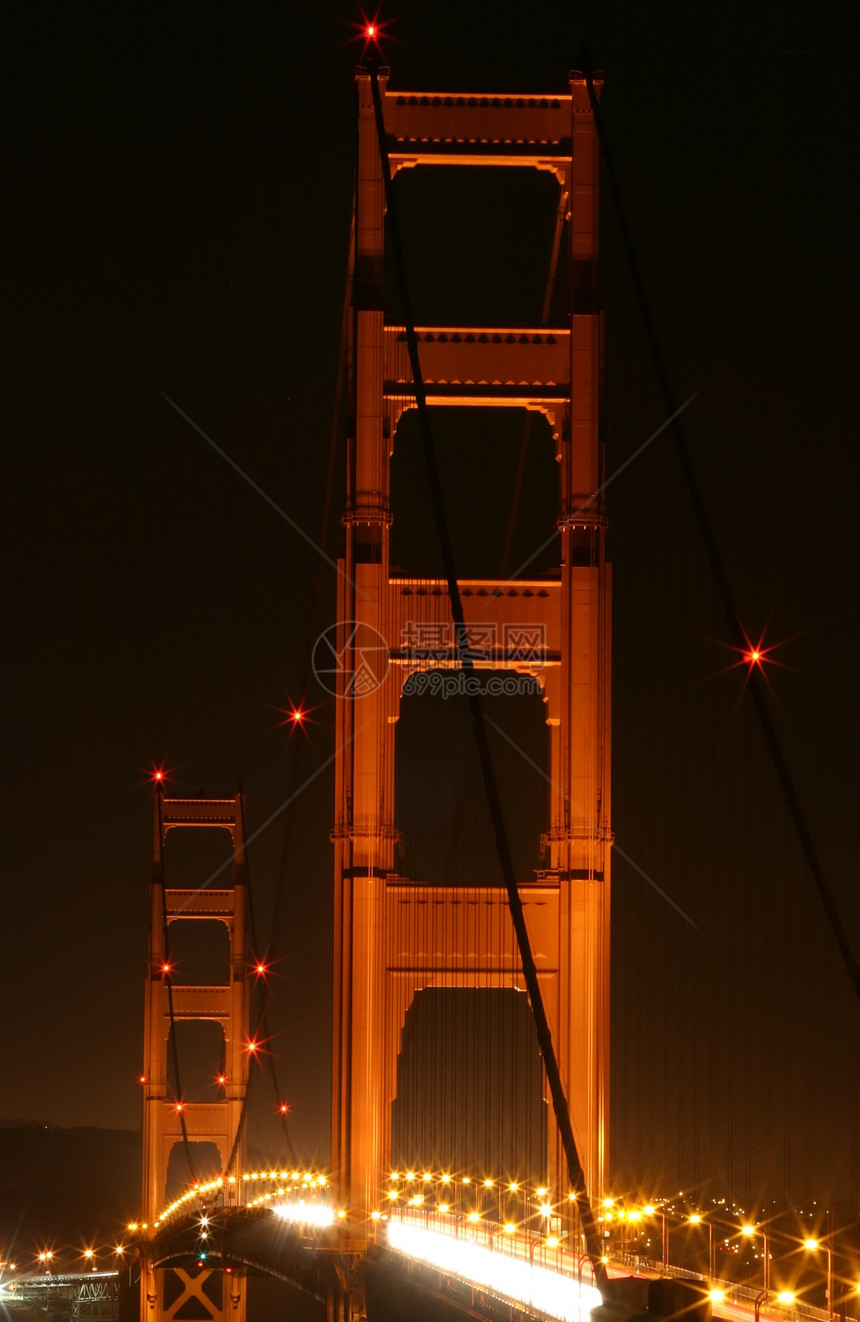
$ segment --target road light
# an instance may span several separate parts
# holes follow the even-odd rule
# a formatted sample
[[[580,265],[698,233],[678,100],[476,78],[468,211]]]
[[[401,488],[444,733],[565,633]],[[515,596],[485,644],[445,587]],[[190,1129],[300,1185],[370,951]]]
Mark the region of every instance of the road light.
[[[583,1266],[587,1261],[592,1273],[592,1284],[594,1281],[594,1265],[590,1256],[587,1252],[579,1255],[577,1261],[577,1276],[578,1286],[581,1292],[582,1284],[582,1272]]]
[[[643,1210],[644,1214],[648,1216],[659,1214],[661,1219],[661,1264],[664,1272],[668,1265],[668,1230],[665,1212],[663,1206],[657,1207],[652,1204],[647,1204]]]
[[[639,1241],[640,1235],[640,1227],[643,1217],[643,1213],[641,1209],[637,1208],[632,1208],[627,1211],[624,1223],[624,1242],[626,1251],[633,1252],[631,1246],[635,1237],[636,1248],[635,1250],[638,1255],[640,1247]],[[631,1236],[629,1241],[627,1235],[627,1227],[631,1226]]]
[[[760,1235],[763,1241],[763,1282],[764,1292],[767,1293],[770,1287],[770,1261],[768,1235],[764,1229],[746,1223],[741,1229],[741,1233],[748,1238],[753,1238],[756,1234]]]
[[[576,1192],[569,1191],[567,1197],[568,1211],[570,1215],[570,1229],[571,1241],[577,1252],[582,1248],[581,1235],[579,1227],[579,1206]]]
[[[549,1234],[549,1218],[552,1212],[549,1190],[546,1185],[540,1185],[535,1188],[535,1197],[537,1201],[540,1215],[542,1219],[542,1233]],[[531,1223],[531,1215],[528,1222]]]
[[[754,1322],[760,1322],[760,1311],[765,1300],[771,1301],[775,1301],[784,1306],[789,1306],[795,1302],[795,1295],[789,1291],[782,1291],[773,1296],[768,1289],[763,1289],[756,1297],[754,1307]]]
[[[715,1257],[714,1234],[713,1223],[708,1220],[698,1213],[691,1213],[688,1219],[689,1224],[696,1226],[704,1224],[707,1227],[709,1239],[709,1278],[713,1281],[715,1274]]]
[[[827,1255],[826,1290],[827,1310],[829,1319],[833,1317],[833,1286],[832,1253],[831,1247],[814,1238],[807,1238],[803,1243],[804,1248],[809,1251],[816,1251],[823,1248]]]

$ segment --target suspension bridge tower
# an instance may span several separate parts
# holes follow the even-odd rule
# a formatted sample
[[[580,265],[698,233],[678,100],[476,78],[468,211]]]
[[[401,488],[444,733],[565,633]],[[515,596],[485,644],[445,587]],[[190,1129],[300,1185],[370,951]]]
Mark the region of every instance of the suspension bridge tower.
[[[544,96],[408,93],[388,90],[387,70],[379,71],[379,88],[391,171],[456,166],[547,171],[559,185],[555,253],[566,243],[568,290],[564,314],[552,326],[418,326],[416,332],[428,406],[520,408],[545,415],[554,439],[558,473],[557,527],[560,556],[556,573],[535,581],[470,580],[460,584],[474,667],[533,674],[542,689],[549,734],[548,802],[543,869],[521,879],[520,892],[589,1194],[601,1196],[607,1159],[608,1084],[610,792],[610,572],[606,562],[598,409],[602,328],[596,304],[598,152],[586,81],[574,73],[567,94]],[[418,670],[461,665],[452,642],[450,656],[427,660],[413,644],[422,626],[453,632],[444,581],[407,580],[392,573],[389,552],[392,517],[389,474],[400,417],[416,404],[403,326],[387,324],[384,311],[385,192],[370,73],[357,70],[358,152],[349,355],[350,404],[345,551],[338,582],[336,803],[333,1094],[333,1166],[354,1225],[384,1205],[397,1061],[407,1010],[419,990],[462,986],[465,969],[473,987],[524,987],[508,938],[495,949],[479,948],[471,925],[476,906],[460,904],[457,889],[398,877],[394,792],[395,736],[405,681]],[[560,1143],[550,1136],[547,1166],[556,1191],[567,1188]],[[488,887],[480,903],[499,908],[499,932],[508,921],[504,890]],[[491,652],[480,650],[490,625],[495,639]]]
[[[242,1274],[204,1270],[158,1269],[153,1266],[152,1238],[155,1221],[166,1204],[171,1153],[184,1151],[189,1160],[180,1163],[184,1188],[201,1178],[193,1157],[195,1144],[211,1144],[217,1149],[221,1174],[226,1177],[231,1160],[242,1169],[245,1137],[239,1132],[248,1082],[250,991],[246,945],[246,873],[243,794],[231,799],[169,799],[158,782],[153,793],[153,861],[148,966],[146,983],[143,1086],[143,1218],[151,1238],[143,1241],[141,1263],[141,1322],[245,1322],[245,1281]],[[169,884],[165,875],[164,846],[171,830],[225,829],[231,837],[232,874],[228,885],[219,876],[217,886],[194,887]],[[171,1037],[179,1023],[217,1022],[223,1032],[223,1055],[212,1063],[212,1077],[218,1079],[218,1098],[207,1102],[181,1097],[177,1079],[170,1087],[169,1062],[174,1059]],[[200,924],[213,922],[225,925],[228,939],[228,966],[225,982],[188,986],[172,961],[169,934],[174,923]]]

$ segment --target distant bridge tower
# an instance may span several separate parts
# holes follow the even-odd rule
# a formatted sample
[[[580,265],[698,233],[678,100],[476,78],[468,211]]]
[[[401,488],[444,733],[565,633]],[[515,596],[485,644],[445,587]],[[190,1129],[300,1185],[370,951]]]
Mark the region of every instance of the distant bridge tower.
[[[248,1082],[250,993],[245,930],[246,880],[243,794],[231,799],[177,799],[164,797],[160,783],[153,794],[153,861],[148,968],[146,986],[143,1086],[143,1215],[151,1236],[154,1222],[165,1205],[171,1152],[187,1138],[190,1143],[206,1142],[216,1145],[224,1175],[237,1137]],[[144,1251],[141,1274],[141,1322],[206,1322],[228,1318],[243,1322],[245,1314],[245,1280],[238,1272],[224,1278],[221,1273],[154,1270]],[[224,1080],[218,1101],[181,1101],[168,1093],[168,1071],[172,1000],[172,1022],[215,1021],[224,1033]],[[170,830],[220,828],[230,833],[233,858],[231,883],[199,889],[171,885],[165,880],[164,845]],[[170,964],[168,932],[171,924],[214,920],[226,925],[229,945],[229,974],[225,983],[194,986],[175,982]],[[244,1135],[238,1149],[238,1167],[244,1165]]]
[[[596,305],[598,150],[585,80],[572,74],[567,95],[501,96],[390,92],[386,70],[379,77],[392,172],[407,167],[534,167],[559,181],[559,216],[565,221],[570,295],[562,323],[538,328],[417,327],[422,372],[430,405],[517,407],[542,413],[551,427],[558,459],[560,564],[556,576],[533,581],[462,583],[467,626],[495,626],[499,645],[483,666],[532,673],[542,686],[550,732],[549,803],[544,871],[522,879],[521,892],[563,1079],[591,1195],[602,1193],[607,1159],[608,1091],[610,790],[610,580],[604,552],[605,528],[598,418],[601,329]],[[395,734],[404,682],[413,671],[447,663],[423,660],[409,642],[415,626],[451,624],[444,584],[393,577],[388,563],[391,522],[389,470],[399,419],[414,403],[403,328],[385,323],[383,302],[385,200],[369,74],[357,71],[358,153],[354,271],[350,335],[351,410],[348,458],[345,556],[339,586],[339,619],[335,849],[335,957],[333,1081],[333,1160],[342,1198],[359,1218],[381,1207],[390,1156],[391,1110],[402,1031],[409,1005],[420,989],[464,986],[464,966],[472,965],[472,986],[523,988],[520,970],[502,948],[475,956],[474,906],[458,905],[456,889],[406,881],[395,873]],[[567,1181],[558,1140],[550,1139],[549,1170],[556,1191]],[[504,891],[486,888],[483,904],[500,906],[498,930],[507,922]],[[524,657],[522,630],[543,640]],[[401,948],[411,927],[422,949]],[[396,921],[412,905],[413,923]]]

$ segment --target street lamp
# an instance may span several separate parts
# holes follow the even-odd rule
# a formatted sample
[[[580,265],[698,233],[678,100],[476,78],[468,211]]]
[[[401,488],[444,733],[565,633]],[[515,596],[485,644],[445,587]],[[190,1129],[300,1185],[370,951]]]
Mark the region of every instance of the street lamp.
[[[527,1187],[521,1186],[517,1180],[513,1180],[508,1183],[507,1190],[508,1194],[514,1196],[512,1200],[509,1200],[509,1204],[513,1206],[516,1212],[518,1211],[516,1195],[521,1192],[522,1198],[523,1212],[521,1222],[524,1229],[528,1227],[528,1219],[527,1202],[528,1198]],[[502,1217],[502,1196],[500,1187],[499,1210],[500,1220]]]
[[[581,1290],[582,1284],[582,1271],[584,1263],[588,1263],[592,1272],[592,1281],[594,1281],[594,1266],[589,1254],[585,1253],[579,1255],[577,1261],[577,1277],[579,1289]]]
[[[668,1230],[665,1212],[662,1206],[656,1208],[654,1204],[649,1204],[644,1207],[643,1211],[646,1216],[650,1216],[655,1214],[659,1214],[661,1218],[661,1264],[664,1272],[668,1266]]]
[[[701,1214],[697,1213],[691,1213],[688,1219],[689,1224],[696,1226],[703,1224],[707,1227],[709,1239],[709,1278],[713,1281],[715,1274],[715,1262],[714,1231],[712,1222],[703,1218]]]
[[[773,1296],[767,1288],[758,1293],[755,1300],[754,1309],[754,1322],[760,1322],[760,1312],[762,1305],[766,1300],[775,1301],[785,1306],[792,1305],[795,1301],[795,1295],[789,1291],[782,1291]]]
[[[570,1191],[567,1197],[570,1219],[569,1223],[570,1227],[571,1242],[576,1246],[577,1252],[581,1247],[581,1236],[579,1232],[579,1206],[576,1192]]]
[[[770,1283],[770,1262],[768,1238],[766,1231],[762,1228],[756,1227],[750,1224],[746,1224],[742,1227],[741,1232],[745,1237],[750,1238],[754,1237],[757,1233],[761,1235],[763,1242],[763,1285],[765,1294],[769,1291]]]
[[[804,1248],[809,1251],[815,1251],[822,1249],[827,1253],[826,1293],[828,1317],[833,1318],[833,1286],[832,1253],[831,1247],[814,1238],[808,1238],[803,1243]]]
[[[623,1240],[625,1252],[632,1254],[634,1250],[638,1255],[639,1247],[640,1224],[644,1213],[638,1208],[633,1208],[627,1211],[624,1226]],[[631,1227],[630,1240],[627,1236],[627,1225]],[[635,1240],[635,1250],[632,1248]]]

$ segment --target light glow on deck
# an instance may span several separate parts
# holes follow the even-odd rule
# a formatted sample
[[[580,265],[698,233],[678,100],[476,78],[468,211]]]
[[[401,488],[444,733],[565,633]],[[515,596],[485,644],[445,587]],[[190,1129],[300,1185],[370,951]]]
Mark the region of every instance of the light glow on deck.
[[[321,1226],[327,1226],[332,1224],[335,1218],[334,1210],[328,1205],[300,1201],[296,1203],[286,1203],[274,1205],[272,1210],[283,1219],[291,1222]]]
[[[473,1239],[428,1229],[418,1225],[393,1220],[388,1223],[388,1240],[392,1248],[467,1280],[485,1287],[497,1297],[514,1300],[565,1322],[587,1322],[590,1311],[601,1303],[599,1292],[590,1284],[579,1285],[577,1280],[478,1243]]]

